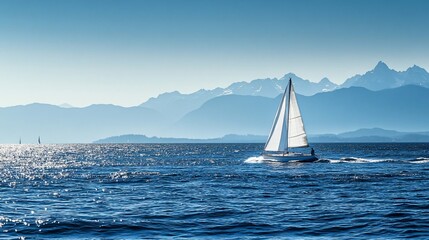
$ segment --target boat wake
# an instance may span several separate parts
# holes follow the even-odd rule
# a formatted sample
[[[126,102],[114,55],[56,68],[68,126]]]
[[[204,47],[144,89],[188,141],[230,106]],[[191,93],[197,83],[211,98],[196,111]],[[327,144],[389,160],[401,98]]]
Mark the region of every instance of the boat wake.
[[[368,158],[350,157],[343,157],[345,158],[335,159],[321,159],[316,162],[336,163],[357,163],[355,164],[364,163],[373,163],[392,162],[409,163],[420,164],[425,163],[429,163],[429,158],[421,157],[417,157],[419,158],[405,160],[403,159],[393,159],[389,158],[383,159]]]
[[[317,162],[334,163],[350,163],[354,164],[371,163],[391,162],[396,161],[393,159],[378,159],[368,158],[350,157],[342,157],[344,158],[336,159],[327,159],[323,158],[318,160]]]
[[[322,158],[314,162],[319,163],[374,163],[387,162],[391,162],[395,160],[391,159],[370,159],[354,157],[343,157],[345,158],[335,159],[328,159]],[[274,159],[266,159],[262,156],[256,156],[252,157],[249,157],[243,162],[248,163],[253,163],[251,164],[259,163],[278,162]],[[419,158],[419,160],[415,160],[414,163],[421,162],[429,162],[429,159],[423,158]],[[298,161],[289,161],[292,162],[300,162]]]
[[[248,158],[243,162],[248,163],[262,163],[266,161],[263,156],[259,156],[255,157],[250,157]]]
[[[392,159],[372,159],[368,158],[350,157],[343,157],[345,158],[340,158],[340,159],[335,161],[335,159],[332,163],[368,163],[373,163],[388,162],[395,161]]]
[[[280,161],[273,158],[273,159],[264,158],[264,156],[258,156],[256,157],[250,157],[245,160],[244,163],[248,163],[252,164],[259,163],[279,164],[287,164],[304,163],[308,163],[308,161],[292,160],[288,160],[290,161],[284,162]]]
[[[429,158],[427,157],[420,157],[413,159],[403,160],[405,159],[394,159],[388,158],[384,159],[380,158],[370,158],[350,157],[349,157],[338,158],[340,159],[321,158],[313,163],[334,163],[332,164],[343,163],[358,164],[373,163],[394,162],[405,163],[422,164],[429,163]],[[255,156],[247,158],[244,162],[252,164],[259,163],[268,163],[277,162],[276,160],[272,159],[266,159],[265,160],[263,156]],[[292,162],[298,162],[296,161],[289,161]]]

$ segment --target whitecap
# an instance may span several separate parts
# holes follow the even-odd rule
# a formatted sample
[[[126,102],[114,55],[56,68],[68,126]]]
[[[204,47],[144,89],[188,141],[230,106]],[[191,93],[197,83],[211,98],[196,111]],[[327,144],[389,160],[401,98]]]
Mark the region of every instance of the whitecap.
[[[421,157],[419,157],[414,160],[410,161],[411,163],[420,164],[425,163],[429,163],[429,158]]]

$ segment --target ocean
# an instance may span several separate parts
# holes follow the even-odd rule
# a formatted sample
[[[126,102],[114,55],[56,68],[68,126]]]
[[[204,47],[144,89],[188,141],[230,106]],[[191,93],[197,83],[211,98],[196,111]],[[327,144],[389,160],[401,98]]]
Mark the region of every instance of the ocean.
[[[265,162],[259,157],[264,144],[106,144],[46,145],[0,145],[0,239],[241,239],[402,239],[406,238],[429,239],[429,143],[408,144],[388,143],[371,144],[313,144],[314,149],[321,159],[313,163],[287,163]]]

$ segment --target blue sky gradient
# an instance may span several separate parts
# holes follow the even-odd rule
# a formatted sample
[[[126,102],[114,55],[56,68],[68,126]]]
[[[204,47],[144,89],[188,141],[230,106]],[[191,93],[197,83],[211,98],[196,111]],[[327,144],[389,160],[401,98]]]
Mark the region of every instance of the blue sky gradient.
[[[381,59],[394,69],[403,70],[415,64],[429,70],[429,30],[429,1],[379,0],[340,1],[336,0],[279,1],[271,0],[196,0],[86,1],[72,0],[0,1],[0,83],[1,89],[0,106],[6,106],[36,102],[59,104],[66,102],[76,106],[84,106],[94,103],[111,103],[127,106],[136,105],[163,92],[177,90],[187,93],[203,88],[224,87],[235,81],[249,81],[257,78],[280,77],[286,73],[291,72],[315,82],[324,77],[341,84],[347,77],[370,70]]]

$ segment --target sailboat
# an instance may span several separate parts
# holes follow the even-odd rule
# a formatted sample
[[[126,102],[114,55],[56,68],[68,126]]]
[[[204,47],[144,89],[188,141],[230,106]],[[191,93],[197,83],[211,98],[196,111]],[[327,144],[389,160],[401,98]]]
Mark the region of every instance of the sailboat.
[[[38,140],[38,144],[41,144],[41,140],[39,135]]]
[[[312,148],[311,154],[306,154],[298,152],[289,152],[290,148],[298,148],[309,147],[309,146],[302,118],[291,78],[282,97],[282,99],[276,114],[272,128],[264,149],[263,157],[268,160],[285,161],[289,161],[293,160],[300,161],[316,161],[318,158],[314,155],[314,151]]]

